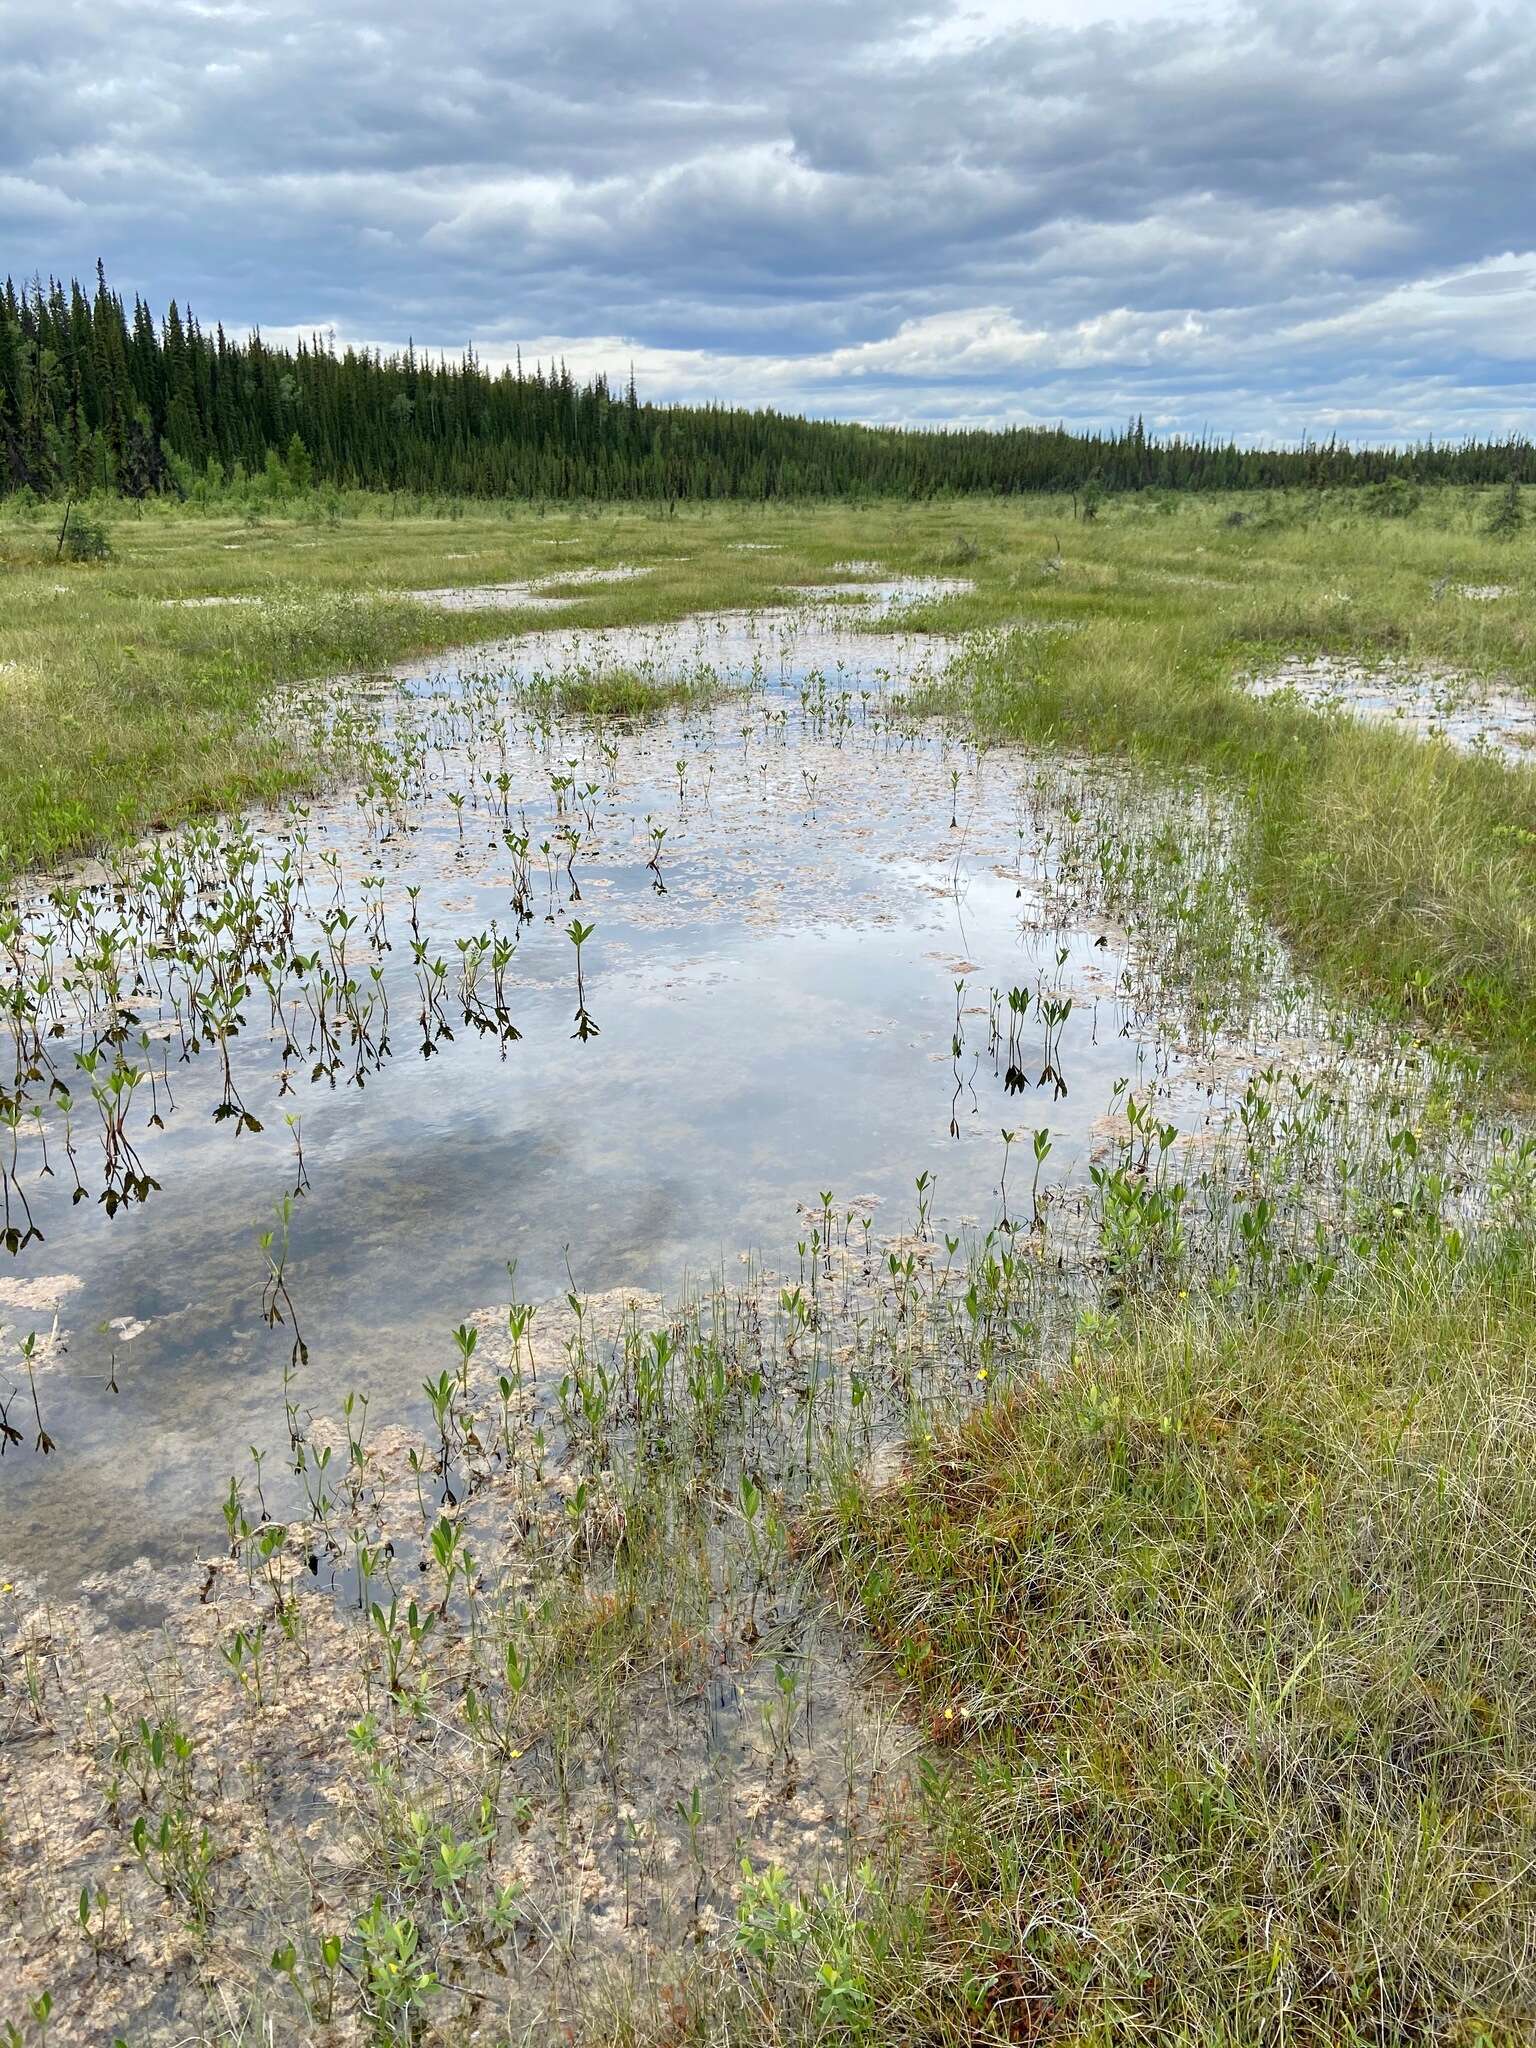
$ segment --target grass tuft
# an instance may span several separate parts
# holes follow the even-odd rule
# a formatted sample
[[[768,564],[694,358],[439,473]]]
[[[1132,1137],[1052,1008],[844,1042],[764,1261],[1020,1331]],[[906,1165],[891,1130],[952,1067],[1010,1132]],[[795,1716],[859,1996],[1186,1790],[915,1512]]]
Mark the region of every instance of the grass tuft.
[[[711,691],[705,680],[660,679],[622,670],[609,670],[560,679],[556,692],[561,711],[591,716],[638,719],[705,702]]]
[[[1525,1239],[1458,1269],[1442,1251],[1379,1266],[1346,1309],[1279,1305],[1238,1320],[1177,1305],[1085,1336],[1060,1374],[1035,1380],[921,1452],[903,1484],[845,1502],[824,1533],[829,1552],[943,1758],[932,1784],[933,1863],[921,1941],[886,1988],[887,2038],[1092,2043],[1518,2043],[1536,2033],[1536,1267]]]

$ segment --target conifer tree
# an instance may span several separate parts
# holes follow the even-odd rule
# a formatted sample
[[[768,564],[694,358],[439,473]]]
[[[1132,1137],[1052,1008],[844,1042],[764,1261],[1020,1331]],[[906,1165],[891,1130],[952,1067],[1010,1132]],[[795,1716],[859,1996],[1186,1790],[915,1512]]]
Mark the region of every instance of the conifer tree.
[[[1394,504],[1426,483],[1512,483],[1514,516],[1520,516],[1519,483],[1536,469],[1528,439],[1356,450],[1333,438],[1288,449],[1239,448],[1235,442],[1149,434],[1139,415],[1115,433],[1069,433],[1063,426],[980,430],[911,430],[813,421],[773,411],[646,404],[631,368],[621,388],[600,375],[582,384],[562,363],[489,370],[470,347],[454,362],[407,348],[398,355],[347,347],[319,335],[291,349],[203,330],[191,308],[172,300],[160,322],[137,294],[129,311],[98,263],[93,294],[53,279],[0,289],[0,493],[24,488],[55,494],[101,487],[135,497],[166,491],[241,489],[252,476],[283,495],[326,486],[483,496],[683,499],[893,495],[923,498],[972,492],[1079,491],[1093,477],[1105,502],[1127,490],[1243,490],[1290,486],[1391,486]]]

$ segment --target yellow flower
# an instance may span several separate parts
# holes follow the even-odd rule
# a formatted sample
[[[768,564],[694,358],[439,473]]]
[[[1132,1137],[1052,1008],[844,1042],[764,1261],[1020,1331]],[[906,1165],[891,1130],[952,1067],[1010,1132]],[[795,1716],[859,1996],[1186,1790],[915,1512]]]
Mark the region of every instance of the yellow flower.
[[[984,1381],[988,1376],[987,1368],[983,1367],[978,1369],[977,1378]]]

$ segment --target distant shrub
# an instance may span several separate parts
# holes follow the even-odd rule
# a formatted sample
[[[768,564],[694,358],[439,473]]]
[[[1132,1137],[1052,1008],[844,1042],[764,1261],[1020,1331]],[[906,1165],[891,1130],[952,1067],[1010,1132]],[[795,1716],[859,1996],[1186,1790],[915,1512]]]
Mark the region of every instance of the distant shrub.
[[[77,563],[106,561],[112,559],[113,552],[107,527],[100,521],[73,512],[64,531],[61,551],[65,559]]]
[[[1283,494],[1276,494],[1268,497],[1252,512],[1244,516],[1244,523],[1254,532],[1275,533],[1291,531],[1311,517],[1311,510],[1305,500],[1298,500]]]
[[[1399,518],[1409,516],[1417,510],[1422,500],[1421,490],[1400,477],[1394,477],[1366,488],[1362,498],[1362,509],[1370,516],[1381,518]]]
[[[961,533],[939,559],[944,566],[964,566],[974,563],[983,558],[984,551],[976,540],[969,535]]]
[[[1486,530],[1491,537],[1510,540],[1521,531],[1526,520],[1518,483],[1512,477],[1488,522]]]
[[[313,480],[313,466],[312,459],[299,433],[295,431],[291,436],[288,445],[284,464],[290,488],[297,494],[308,493]]]

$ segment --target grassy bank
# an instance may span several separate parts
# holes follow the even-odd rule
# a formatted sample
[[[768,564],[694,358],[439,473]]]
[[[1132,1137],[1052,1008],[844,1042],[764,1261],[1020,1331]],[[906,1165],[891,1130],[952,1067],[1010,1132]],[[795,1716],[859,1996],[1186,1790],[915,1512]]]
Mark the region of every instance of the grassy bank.
[[[1173,650],[1137,620],[1099,617],[1041,647],[1005,642],[983,655],[964,684],[945,690],[948,708],[997,738],[1137,754],[1157,769],[1203,766],[1240,791],[1250,815],[1249,886],[1300,952],[1338,988],[1362,991],[1433,1028],[1449,1029],[1491,1055],[1506,1081],[1525,1088],[1536,1071],[1536,775],[1493,758],[1474,758],[1390,729],[1317,713],[1295,701],[1254,699],[1233,686],[1232,675],[1292,648],[1382,658],[1394,653],[1390,635],[1335,637],[1330,645],[1275,632],[1257,645],[1217,616],[1172,634]]]
[[[1487,1052],[1504,1083],[1525,1090],[1536,1074],[1536,775],[1495,758],[1473,758],[1388,728],[1317,713],[1294,700],[1251,698],[1240,681],[1290,655],[1336,657],[1536,685],[1536,645],[1526,573],[1531,544],[1490,538],[1475,500],[1447,498],[1416,521],[1375,520],[1359,507],[1276,503],[1235,527],[1219,507],[1124,511],[1120,525],[1086,536],[1076,528],[1013,576],[1056,630],[990,642],[940,700],[966,727],[997,738],[1135,755],[1157,769],[1200,767],[1242,794],[1252,825],[1247,862],[1251,890],[1309,963],[1341,990],[1363,992]]]
[[[828,1536],[830,1556],[932,1740],[929,1886],[901,1941],[869,1940],[862,1963],[888,2039],[1098,2042],[1514,2043],[1532,2039],[1536,1886],[1536,1649],[1536,1442],[1531,1403],[1536,1274],[1525,1238],[1456,1271],[1444,1253],[1384,1262],[1352,1301],[1227,1321],[1174,1306],[1083,1337],[1067,1369],[987,1408],[955,1435],[920,1452],[902,1484],[846,1503]]]
[[[549,620],[510,597],[486,609],[446,613],[411,599],[412,589],[555,576],[566,566],[610,563],[620,557],[614,521],[579,514],[464,520],[387,511],[364,502],[336,524],[289,520],[259,525],[155,511],[109,519],[111,560],[76,564],[54,559],[53,534],[36,518],[0,532],[0,874],[41,865],[195,815],[316,787],[331,770],[318,735],[262,720],[273,687],[299,678],[366,671]],[[568,615],[570,622],[676,616],[713,601],[722,581],[737,601],[748,602],[765,580],[750,557],[726,555],[719,577],[703,583],[676,562],[643,589],[596,587]],[[622,532],[622,559],[649,563],[669,551],[661,523],[636,519]]]
[[[1036,1381],[940,1444],[919,1446],[901,1484],[847,1500],[828,1537],[828,1561],[933,1745],[926,1865],[815,1937],[832,1954],[851,1943],[885,2038],[917,2041],[1512,2044],[1532,2039],[1536,1855],[1530,1625],[1536,1591],[1530,1215],[1504,1244],[1469,1259],[1391,1250],[1352,1295],[1229,1318],[1184,1299],[1147,1303],[1083,1334],[1065,1371]],[[1448,502],[1420,525],[1271,508],[1269,530],[1126,519],[1118,564],[1073,532],[1034,570],[1042,604],[1065,630],[987,649],[947,693],[946,710],[987,735],[1140,757],[1153,770],[1199,768],[1241,795],[1249,889],[1325,978],[1476,1044],[1502,1084],[1527,1089],[1536,1068],[1532,925],[1536,784],[1528,771],[1240,692],[1237,680],[1290,652],[1451,667],[1532,687],[1526,544],[1501,545]],[[804,1979],[785,2009],[817,2012]]]

